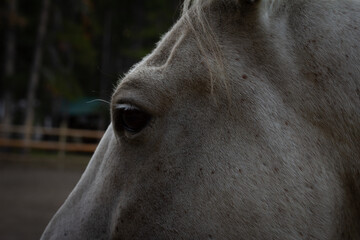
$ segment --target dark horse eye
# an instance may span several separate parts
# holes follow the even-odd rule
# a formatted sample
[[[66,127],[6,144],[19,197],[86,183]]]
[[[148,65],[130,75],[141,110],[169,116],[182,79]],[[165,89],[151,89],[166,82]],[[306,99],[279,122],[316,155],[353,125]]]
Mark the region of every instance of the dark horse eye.
[[[115,120],[117,125],[121,125],[121,128],[133,133],[136,133],[141,131],[148,123],[151,117],[149,114],[132,105],[126,104],[118,104],[116,107],[116,115]]]

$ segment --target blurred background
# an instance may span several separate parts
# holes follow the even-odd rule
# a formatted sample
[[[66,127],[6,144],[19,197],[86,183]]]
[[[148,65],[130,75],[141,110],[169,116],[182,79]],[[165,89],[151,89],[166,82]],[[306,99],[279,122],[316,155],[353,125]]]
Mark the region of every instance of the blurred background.
[[[112,91],[118,80],[129,68],[152,50],[156,43],[178,18],[181,7],[181,0],[55,0],[0,0],[0,168],[0,239],[38,239],[51,217],[63,202],[80,177],[104,131],[109,123],[109,103]]]

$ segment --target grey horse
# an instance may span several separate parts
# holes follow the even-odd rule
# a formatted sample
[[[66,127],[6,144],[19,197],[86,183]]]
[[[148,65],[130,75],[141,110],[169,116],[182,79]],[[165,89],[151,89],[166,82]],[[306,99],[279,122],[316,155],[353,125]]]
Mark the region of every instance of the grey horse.
[[[159,43],[153,52],[132,68],[119,84],[113,94],[111,106],[112,121],[100,143],[80,181],[46,228],[42,239],[236,239],[360,239],[360,0],[195,0],[185,1],[182,16]]]

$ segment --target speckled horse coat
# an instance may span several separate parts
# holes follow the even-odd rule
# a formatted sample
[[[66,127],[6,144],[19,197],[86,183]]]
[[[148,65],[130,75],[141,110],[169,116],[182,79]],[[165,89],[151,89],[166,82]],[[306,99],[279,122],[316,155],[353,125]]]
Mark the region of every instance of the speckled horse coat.
[[[197,0],[185,2],[182,16],[169,32],[160,41],[155,50],[132,69],[120,82],[113,95],[111,107],[112,121],[80,181],[46,228],[43,239],[231,239],[360,239],[360,11],[360,2],[356,0]]]

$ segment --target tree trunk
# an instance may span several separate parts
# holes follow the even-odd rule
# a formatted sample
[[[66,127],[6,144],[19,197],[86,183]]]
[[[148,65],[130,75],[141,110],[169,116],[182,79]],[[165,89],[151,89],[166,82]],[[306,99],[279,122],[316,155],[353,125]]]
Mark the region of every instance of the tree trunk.
[[[109,91],[110,87],[109,73],[112,71],[113,67],[110,60],[111,58],[111,47],[112,29],[113,13],[112,9],[108,9],[105,16],[104,23],[103,37],[102,52],[102,61],[100,85],[100,99],[108,101],[110,96],[110,95]],[[105,129],[108,124],[106,121],[106,117],[102,115],[101,115],[99,120],[98,127],[100,129]]]
[[[15,21],[17,14],[17,0],[8,0],[8,9],[9,13],[8,20],[8,28],[6,36],[5,45],[5,59],[4,72],[6,77],[10,77],[14,74],[15,58],[16,53],[15,52],[16,40],[15,29],[15,25],[16,25]]]
[[[17,0],[8,0],[8,27],[5,39],[4,64],[4,80],[7,81],[14,75],[15,69],[16,43],[16,36],[15,31],[16,21],[15,21],[17,14]],[[2,121],[3,125],[10,125],[12,121],[14,105],[13,102],[12,95],[9,89],[5,89],[5,84],[3,81],[2,85],[2,89],[6,92],[3,92],[4,99],[4,115]]]
[[[25,143],[28,145],[31,139],[31,134],[33,125],[35,108],[36,92],[39,80],[39,74],[42,62],[42,56],[43,44],[45,36],[48,19],[50,4],[50,0],[43,0],[42,10],[41,12],[40,23],[39,23],[34,55],[33,64],[31,69],[28,89],[27,96],[27,103],[25,121]]]
[[[133,10],[135,18],[135,28],[137,32],[141,32],[145,25],[145,11],[144,7],[145,3],[143,0],[135,0],[136,4],[133,5]],[[139,37],[138,35],[133,41],[133,49],[136,50],[142,49],[144,44],[143,43],[143,36]]]

